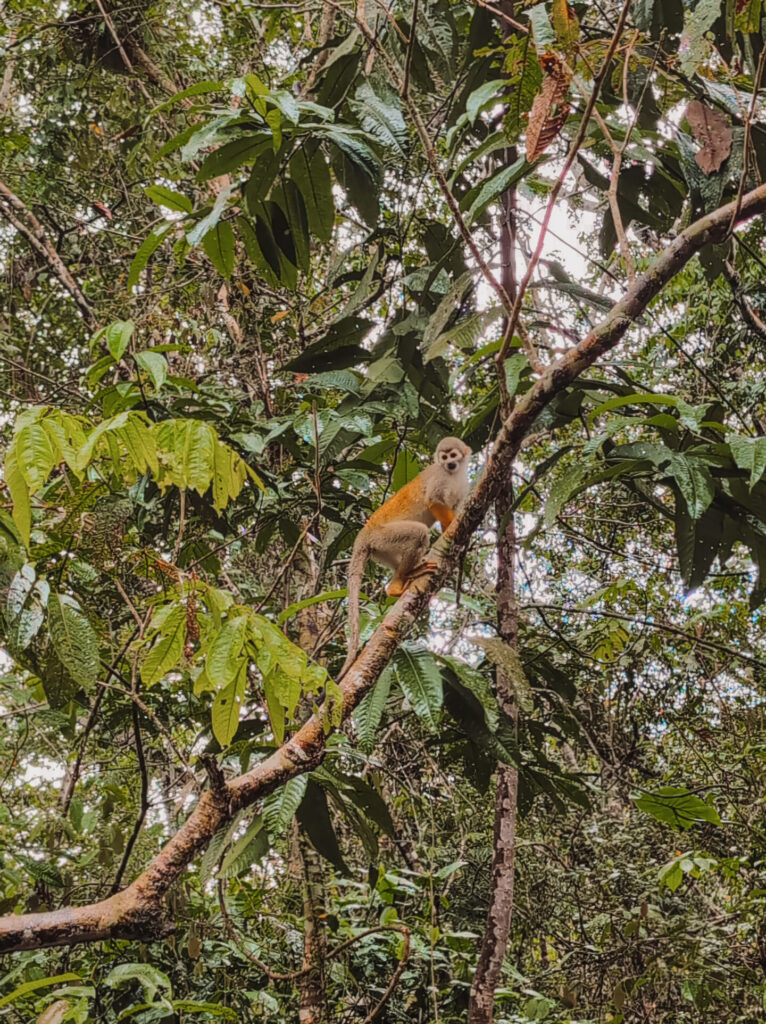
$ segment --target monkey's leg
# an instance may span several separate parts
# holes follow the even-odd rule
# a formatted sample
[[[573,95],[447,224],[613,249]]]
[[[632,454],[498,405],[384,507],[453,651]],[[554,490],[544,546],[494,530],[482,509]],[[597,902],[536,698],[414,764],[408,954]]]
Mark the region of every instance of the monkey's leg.
[[[380,527],[371,547],[371,552],[374,558],[383,564],[395,569],[395,575],[387,589],[387,593],[392,596],[399,596],[404,592],[412,572],[421,566],[425,556],[430,547],[430,530],[425,524],[412,521],[400,521]]]

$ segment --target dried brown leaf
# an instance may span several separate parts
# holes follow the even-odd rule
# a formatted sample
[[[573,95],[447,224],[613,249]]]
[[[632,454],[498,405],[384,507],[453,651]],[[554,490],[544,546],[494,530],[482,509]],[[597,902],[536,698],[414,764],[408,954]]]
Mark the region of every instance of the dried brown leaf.
[[[697,99],[688,104],[686,111],[686,118],[689,124],[694,138],[702,147],[695,156],[695,161],[704,173],[708,175],[718,171],[731,152],[733,133],[725,114],[708,107]]]
[[[545,74],[540,91],[535,98],[530,112],[526,138],[526,156],[528,161],[532,162],[540,156],[560,132],[570,111],[570,105],[564,101],[568,86],[568,77],[560,61],[552,55],[544,55],[542,62]]]

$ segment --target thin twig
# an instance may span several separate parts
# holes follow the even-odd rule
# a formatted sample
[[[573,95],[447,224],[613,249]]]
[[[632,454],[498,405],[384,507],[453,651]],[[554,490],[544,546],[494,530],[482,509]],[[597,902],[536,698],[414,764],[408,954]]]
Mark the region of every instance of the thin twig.
[[[651,620],[614,612],[592,608],[585,609],[553,604],[541,604],[533,603],[520,606],[525,610],[539,611],[542,609],[559,612],[565,614],[590,615],[603,618],[610,618],[633,623],[663,632],[667,632],[684,638],[692,644],[702,645],[721,652],[728,656],[760,668],[766,667],[766,661],[761,660],[737,651],[732,648],[718,642],[704,639],[691,634],[681,628],[671,626]]]
[[[743,165],[737,192],[736,206],[732,214],[728,234],[732,233],[737,222],[749,170],[749,163],[751,144],[752,123],[757,104],[758,94],[762,77],[766,66],[766,47],[762,47],[753,84],[753,92],[750,106],[745,123],[745,134],[743,146]]]
[[[518,32],[520,32],[525,35],[529,35],[530,31],[529,27],[522,24],[509,15],[485,0],[475,0],[477,5],[487,10]]]
[[[502,365],[507,355],[519,317],[523,300],[529,283],[541,256],[548,227],[560,191],[583,140],[602,85],[617,47],[633,0],[624,0],[618,21],[601,68],[594,80],[593,87],[576,135],[571,145],[561,171],[551,191],[536,246],[521,282],[510,313],[503,343],[496,356],[496,361]]]
[[[142,829],[149,808],[148,795],[148,773],[140,727],[139,709],[135,699],[132,707],[133,729],[141,782],[139,811],[130,836],[126,844],[122,859],[109,893],[113,895],[119,891],[122,879],[130,860],[135,844]],[[138,686],[137,663],[134,659],[132,670],[132,697],[137,697]]]
[[[302,532],[274,580],[272,585],[264,597],[259,603],[254,610],[256,614],[260,612],[274,592],[293,560],[309,531],[316,517],[315,512],[308,524]]]

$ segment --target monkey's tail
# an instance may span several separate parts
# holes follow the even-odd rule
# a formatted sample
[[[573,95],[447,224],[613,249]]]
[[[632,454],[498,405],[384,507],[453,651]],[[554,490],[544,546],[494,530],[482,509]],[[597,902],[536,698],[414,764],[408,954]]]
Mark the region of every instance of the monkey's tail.
[[[348,655],[337,678],[339,680],[343,677],[356,659],[359,642],[359,602],[362,580],[369,554],[364,544],[359,542],[359,537],[353,547],[348,570],[348,618],[349,624]]]

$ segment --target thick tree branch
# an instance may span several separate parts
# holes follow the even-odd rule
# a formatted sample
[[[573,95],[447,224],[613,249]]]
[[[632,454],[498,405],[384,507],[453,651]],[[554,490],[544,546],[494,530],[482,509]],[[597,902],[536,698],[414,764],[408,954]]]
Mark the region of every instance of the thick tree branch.
[[[431,552],[441,563],[431,576],[418,579],[384,619],[343,680],[344,716],[349,715],[377,680],[400,643],[463,554],[491,504],[501,495],[522,442],[543,409],[604,353],[614,348],[651,301],[705,244],[720,242],[727,235],[733,216],[738,224],[766,211],[766,185],[762,185],[741,198],[701,218],[675,238],[591,332],[545,372],[515,406],[502,427],[487,465],[464,509]],[[13,915],[0,920],[0,952],[96,941],[111,937],[153,939],[168,933],[174,926],[162,918],[163,898],[173,883],[235,813],[277,789],[282,783],[319,765],[327,743],[321,715],[314,715],[280,749],[248,772],[232,780],[215,792],[206,791],[186,822],[136,880],[123,891],[97,904],[43,913]]]

